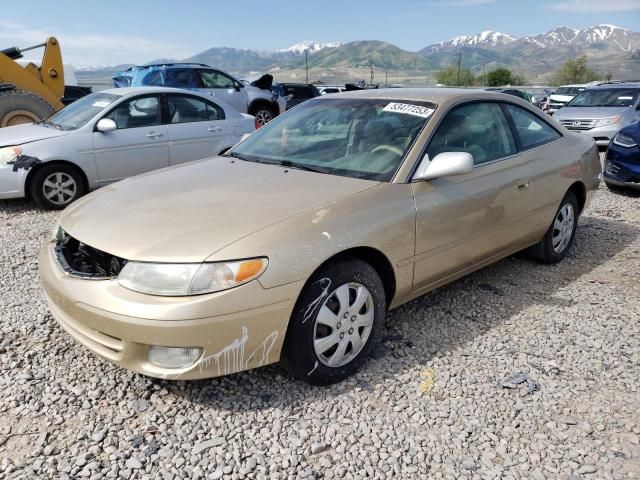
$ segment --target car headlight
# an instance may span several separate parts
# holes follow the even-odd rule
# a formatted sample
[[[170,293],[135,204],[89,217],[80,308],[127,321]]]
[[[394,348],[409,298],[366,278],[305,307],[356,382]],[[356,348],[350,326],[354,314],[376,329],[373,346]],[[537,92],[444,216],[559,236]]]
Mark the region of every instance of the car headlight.
[[[128,289],[142,293],[161,296],[186,296],[217,292],[241,285],[257,278],[267,269],[269,259],[262,257],[238,261],[186,264],[128,262],[119,274],[118,279],[119,284]]]
[[[620,132],[616,134],[613,140],[614,144],[622,147],[629,148],[637,146],[637,143],[635,139],[629,135]]]
[[[594,127],[599,127],[618,124],[622,121],[623,117],[621,114],[617,116],[604,118],[596,120]]]
[[[15,146],[11,146],[13,147],[8,147],[0,148],[0,164],[7,164],[13,161],[22,154],[22,148]]]

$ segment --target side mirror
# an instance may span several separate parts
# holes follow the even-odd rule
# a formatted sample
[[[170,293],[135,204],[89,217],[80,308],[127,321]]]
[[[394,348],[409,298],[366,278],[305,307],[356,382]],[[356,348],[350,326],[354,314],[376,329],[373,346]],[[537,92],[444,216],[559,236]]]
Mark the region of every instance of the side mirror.
[[[234,89],[239,92],[241,90],[242,86],[240,83],[236,82],[234,84]]]
[[[107,118],[102,118],[104,119],[99,120],[96,126],[96,130],[100,132],[105,133],[111,132],[117,130],[117,126],[115,122],[115,121],[112,120]]]
[[[427,155],[423,158],[412,180],[420,180],[424,181],[444,177],[469,173],[473,170],[474,163],[472,155],[466,152],[444,152],[437,155],[430,161]]]

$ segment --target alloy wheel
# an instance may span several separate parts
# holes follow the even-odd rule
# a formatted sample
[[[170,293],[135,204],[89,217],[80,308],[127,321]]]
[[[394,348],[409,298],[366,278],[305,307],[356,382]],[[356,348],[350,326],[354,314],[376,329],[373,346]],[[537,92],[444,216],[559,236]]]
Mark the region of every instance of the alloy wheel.
[[[319,361],[325,365],[334,368],[344,366],[353,360],[363,349],[370,335],[374,321],[374,303],[371,293],[368,288],[358,282],[351,282],[340,286],[327,296],[319,310],[315,321],[314,334],[314,349]]]
[[[575,219],[574,207],[569,203],[565,203],[560,209],[557,214],[554,222],[552,238],[552,244],[554,251],[558,254],[564,251],[570,243],[573,234]]]
[[[73,177],[66,173],[62,172],[55,172],[45,178],[42,189],[45,198],[52,203],[59,206],[65,205],[73,200],[77,194],[77,184]]]

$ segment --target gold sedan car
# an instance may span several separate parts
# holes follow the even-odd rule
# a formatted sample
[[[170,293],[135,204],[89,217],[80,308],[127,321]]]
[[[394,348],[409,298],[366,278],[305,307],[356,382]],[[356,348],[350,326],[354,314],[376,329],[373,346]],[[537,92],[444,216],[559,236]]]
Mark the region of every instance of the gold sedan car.
[[[170,379],[193,379],[219,376],[282,361],[295,377],[317,385],[340,381],[363,365],[381,333],[386,311],[504,257],[525,249],[540,262],[560,262],[573,243],[578,219],[601,180],[601,166],[593,139],[571,132],[524,101],[504,94],[458,89],[396,89],[353,92],[311,100],[272,121],[222,156],[182,165],[125,180],[99,190],[67,208],[40,256],[40,274],[51,312],[64,329],[86,347],[111,362],[149,376]]]

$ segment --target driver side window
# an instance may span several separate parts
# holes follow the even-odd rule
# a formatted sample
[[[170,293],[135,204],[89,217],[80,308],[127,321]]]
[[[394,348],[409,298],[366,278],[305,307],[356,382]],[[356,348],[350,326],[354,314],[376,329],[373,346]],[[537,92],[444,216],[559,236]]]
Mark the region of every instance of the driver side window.
[[[155,95],[151,96],[138,97],[124,102],[119,105],[107,115],[104,117],[114,121],[119,129],[146,127],[153,126],[161,124],[161,113],[159,97]]]
[[[430,159],[443,152],[468,152],[474,157],[474,165],[478,165],[509,156],[513,155],[517,152],[515,143],[506,119],[498,103],[472,103],[456,107],[448,113],[437,129],[430,142],[427,152]]]
[[[235,81],[228,76],[220,72],[213,70],[200,70],[199,72],[204,88],[212,88],[229,89],[235,87]]]

